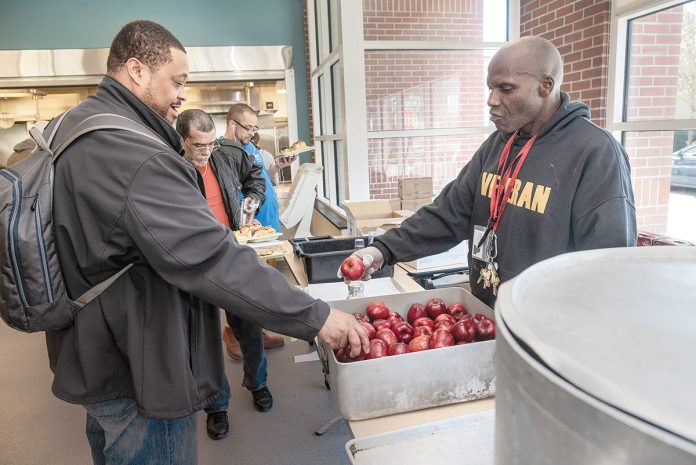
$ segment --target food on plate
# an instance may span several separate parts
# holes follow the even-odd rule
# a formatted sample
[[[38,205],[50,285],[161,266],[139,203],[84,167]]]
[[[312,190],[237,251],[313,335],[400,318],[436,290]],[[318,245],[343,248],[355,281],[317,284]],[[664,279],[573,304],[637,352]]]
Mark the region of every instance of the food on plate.
[[[297,140],[299,141],[294,142],[291,146],[281,150],[280,153],[283,154],[290,153],[294,151],[300,150],[308,148],[307,144],[303,141],[301,140]]]
[[[272,249],[264,248],[256,248],[256,253],[261,257],[266,257],[272,255],[273,255],[274,251]]]
[[[246,238],[247,241],[251,239],[258,239],[262,238],[276,235],[277,231],[271,226],[264,226],[257,220],[252,220],[252,222],[247,224],[243,224],[238,231],[234,231],[235,236],[239,241],[239,237]]]
[[[350,281],[356,281],[360,279],[363,275],[365,271],[365,268],[362,260],[355,256],[349,256],[343,260],[340,267],[340,271],[344,278]],[[369,317],[369,311],[368,314]]]

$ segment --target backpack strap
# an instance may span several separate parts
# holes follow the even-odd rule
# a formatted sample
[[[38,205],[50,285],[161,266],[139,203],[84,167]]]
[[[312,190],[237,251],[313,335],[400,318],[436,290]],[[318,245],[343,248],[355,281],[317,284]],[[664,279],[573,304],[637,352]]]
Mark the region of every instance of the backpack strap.
[[[56,162],[58,158],[70,144],[83,135],[96,130],[105,129],[115,129],[133,132],[157,142],[163,146],[171,148],[168,144],[152,131],[143,125],[123,116],[109,113],[98,114],[88,117],[75,127],[61,143],[56,150],[51,151],[50,145],[63,119],[68,112],[60,115],[49,136],[49,141],[45,141],[41,133],[36,127],[29,132],[40,147],[53,155],[52,163]],[[72,302],[76,308],[82,308],[98,296],[132,267],[132,262],[115,274],[89,289]]]
[[[118,129],[133,132],[155,141],[164,146],[170,148],[172,148],[158,136],[146,127],[126,117],[120,115],[108,113],[93,115],[84,120],[63,140],[57,149],[53,151],[54,156],[52,161],[55,163],[64,150],[74,141],[85,134],[96,130],[105,129]]]
[[[112,276],[91,288],[73,301],[74,305],[78,308],[82,308],[103,292],[121,276],[131,268],[133,264],[130,263]]]

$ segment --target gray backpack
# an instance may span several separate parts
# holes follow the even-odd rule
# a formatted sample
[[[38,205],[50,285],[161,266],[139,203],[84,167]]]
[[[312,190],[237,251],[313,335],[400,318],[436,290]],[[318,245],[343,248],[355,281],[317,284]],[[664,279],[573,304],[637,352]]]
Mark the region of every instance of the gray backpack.
[[[77,312],[107,288],[133,265],[128,265],[111,277],[90,289],[74,301],[68,298],[55,243],[53,220],[53,186],[54,164],[65,149],[76,139],[89,132],[102,129],[114,129],[135,132],[167,146],[165,142],[147,128],[127,118],[113,114],[97,114],[84,120],[53,150],[49,147],[66,113],[60,114],[46,142],[38,128],[31,129],[30,134],[37,144],[36,148],[27,158],[5,169],[0,170],[0,317],[10,326],[21,331],[28,332],[57,330],[71,325]]]

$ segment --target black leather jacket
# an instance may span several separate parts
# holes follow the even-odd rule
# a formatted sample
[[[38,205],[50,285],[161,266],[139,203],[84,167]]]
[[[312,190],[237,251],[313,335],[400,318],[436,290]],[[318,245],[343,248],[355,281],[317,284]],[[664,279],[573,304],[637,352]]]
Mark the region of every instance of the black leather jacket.
[[[237,142],[221,137],[219,148],[212,154],[209,162],[221,189],[223,201],[232,231],[239,229],[240,213],[240,192],[246,197],[252,197],[258,199],[261,206],[265,200],[266,183],[263,176],[261,167],[255,164],[253,158]]]

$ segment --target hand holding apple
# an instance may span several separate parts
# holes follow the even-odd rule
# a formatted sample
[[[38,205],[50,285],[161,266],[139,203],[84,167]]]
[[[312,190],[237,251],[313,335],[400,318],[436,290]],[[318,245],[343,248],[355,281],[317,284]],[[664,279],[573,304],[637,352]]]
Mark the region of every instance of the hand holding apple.
[[[340,267],[340,272],[344,278],[350,281],[355,281],[360,280],[365,272],[365,266],[360,258],[352,255],[343,260]]]

